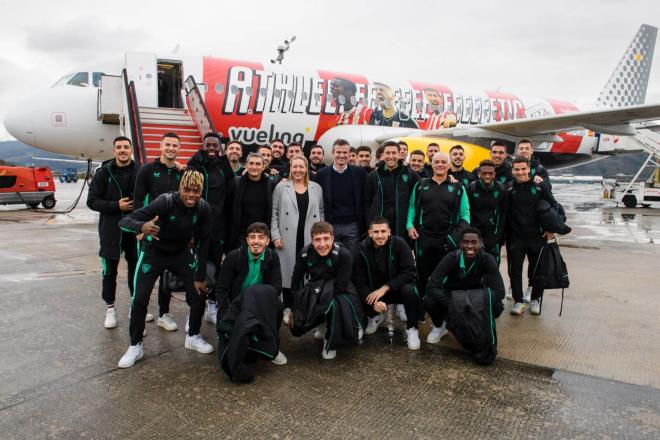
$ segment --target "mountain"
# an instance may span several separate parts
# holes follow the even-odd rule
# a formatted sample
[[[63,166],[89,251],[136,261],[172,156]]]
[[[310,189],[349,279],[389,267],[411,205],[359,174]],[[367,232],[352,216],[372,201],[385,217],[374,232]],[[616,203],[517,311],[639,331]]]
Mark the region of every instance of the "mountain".
[[[35,160],[32,156],[56,159],[71,159],[70,157],[59,154],[49,152],[33,147],[24,144],[18,141],[5,141],[0,143],[0,160],[4,161],[8,164],[22,166],[45,166],[50,168],[55,171],[59,171],[60,168],[73,168],[83,172],[86,168],[86,163],[77,164],[68,162]]]

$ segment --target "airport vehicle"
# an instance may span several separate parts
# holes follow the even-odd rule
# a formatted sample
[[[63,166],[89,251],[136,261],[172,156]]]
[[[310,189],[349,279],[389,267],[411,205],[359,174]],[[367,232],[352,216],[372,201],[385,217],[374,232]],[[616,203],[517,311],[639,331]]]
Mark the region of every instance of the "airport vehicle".
[[[77,169],[73,168],[62,168],[60,174],[59,180],[63,183],[76,183],[78,180]]]
[[[634,123],[660,118],[660,104],[644,105],[658,28],[642,25],[593,105],[581,109],[571,102],[520,96],[499,91],[464,91],[440,84],[409,81],[388,81],[359,75],[309,69],[294,71],[280,65],[228,60],[210,57],[194,58],[129,51],[109,75],[98,69],[67,74],[46,91],[18,103],[6,117],[5,126],[12,135],[25,143],[47,150],[87,159],[106,159],[112,156],[112,139],[122,133],[133,140],[136,159],[140,164],[159,155],[159,139],[165,131],[174,131],[182,137],[180,159],[185,160],[201,147],[203,134],[215,130],[226,140],[238,140],[247,145],[265,144],[276,138],[309,146],[318,143],[329,149],[335,139],[344,138],[354,145],[368,145],[374,148],[388,140],[404,140],[413,148],[425,149],[429,142],[437,142],[444,152],[459,142],[466,150],[466,168],[471,169],[488,156],[488,148],[493,140],[506,141],[511,150],[522,137],[534,141],[536,155],[549,168],[565,167],[599,159],[623,150],[636,149]]]
[[[51,170],[46,167],[24,167],[0,166],[0,204],[6,205],[15,204],[25,204],[35,209],[40,203],[45,209],[51,209],[56,205],[55,192],[55,182]]]

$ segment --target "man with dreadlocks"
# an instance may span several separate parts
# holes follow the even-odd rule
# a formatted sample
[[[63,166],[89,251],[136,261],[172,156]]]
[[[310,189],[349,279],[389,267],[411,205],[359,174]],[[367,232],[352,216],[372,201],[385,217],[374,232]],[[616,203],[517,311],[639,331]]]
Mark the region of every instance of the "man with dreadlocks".
[[[121,368],[129,368],[144,355],[142,344],[145,317],[151,292],[157,279],[164,270],[169,270],[185,284],[187,302],[190,308],[189,327],[185,341],[185,348],[202,353],[212,353],[213,347],[205,341],[199,333],[205,306],[206,286],[205,279],[211,227],[211,208],[201,197],[204,186],[204,176],[196,171],[189,170],[183,174],[178,191],[162,194],[147,206],[123,217],[118,225],[125,231],[143,235],[152,239],[145,240],[139,256],[135,274],[129,329],[130,337],[130,346],[117,365]],[[196,258],[189,244],[194,243]]]

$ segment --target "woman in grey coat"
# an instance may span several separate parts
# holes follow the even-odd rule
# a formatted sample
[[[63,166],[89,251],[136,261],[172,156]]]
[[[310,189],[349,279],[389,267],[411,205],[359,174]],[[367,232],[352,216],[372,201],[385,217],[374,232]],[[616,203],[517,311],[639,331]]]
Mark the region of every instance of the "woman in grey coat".
[[[309,181],[309,168],[307,159],[301,155],[296,155],[290,161],[290,178],[277,184],[272,197],[273,203],[271,222],[271,238],[280,260],[282,275],[283,297],[285,307],[290,309],[292,302],[290,287],[295,262],[303,246],[311,242],[310,230],[313,223],[324,220],[324,211],[322,190],[320,186],[314,182]],[[285,310],[285,324],[287,320],[287,314]]]

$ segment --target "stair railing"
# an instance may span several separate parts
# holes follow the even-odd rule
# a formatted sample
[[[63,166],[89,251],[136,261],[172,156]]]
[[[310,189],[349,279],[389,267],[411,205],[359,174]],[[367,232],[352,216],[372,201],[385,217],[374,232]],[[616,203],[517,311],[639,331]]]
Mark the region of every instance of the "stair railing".
[[[184,84],[186,93],[186,102],[191,118],[198,129],[202,138],[205,135],[210,132],[216,132],[215,128],[206,107],[200,90],[193,76],[188,76]]]

